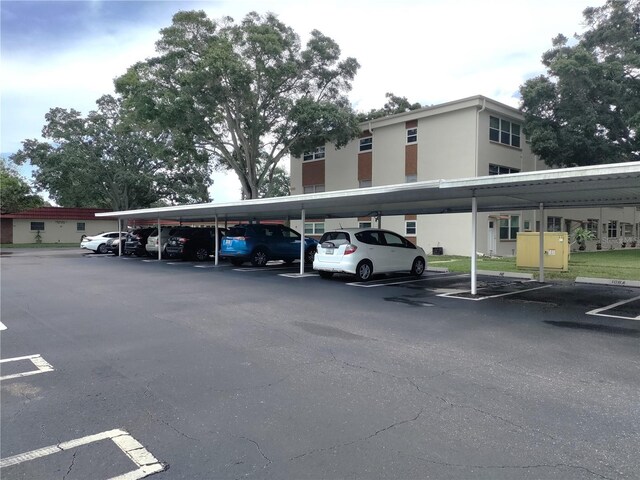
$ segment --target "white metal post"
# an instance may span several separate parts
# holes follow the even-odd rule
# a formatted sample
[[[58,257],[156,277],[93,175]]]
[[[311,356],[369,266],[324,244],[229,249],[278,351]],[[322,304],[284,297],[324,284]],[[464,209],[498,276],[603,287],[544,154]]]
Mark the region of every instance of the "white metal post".
[[[539,283],[544,283],[545,279],[544,278],[544,235],[545,229],[544,204],[540,202],[540,211],[539,246]]]
[[[305,211],[304,207],[301,211],[301,220],[302,224],[301,233],[300,258],[300,275],[304,275],[305,261]]]
[[[160,218],[158,218],[157,225],[158,233],[157,242],[157,246],[158,254],[157,258],[160,262],[162,253],[161,250],[161,231]]]
[[[476,254],[477,246],[477,199],[473,191],[472,202],[472,230],[471,235],[472,241],[471,264],[471,294],[476,296],[477,290],[477,258]]]
[[[215,250],[214,259],[215,257],[214,265],[217,266],[219,261],[219,254],[218,256],[219,248],[219,236],[218,221],[218,217],[219,216],[215,215],[215,244],[214,242],[215,248],[214,246]]]
[[[121,234],[122,228],[121,229],[122,220],[119,216],[118,223],[119,242],[118,245],[118,254],[121,259],[122,255],[123,252],[122,249],[122,244],[124,239],[121,238]]]

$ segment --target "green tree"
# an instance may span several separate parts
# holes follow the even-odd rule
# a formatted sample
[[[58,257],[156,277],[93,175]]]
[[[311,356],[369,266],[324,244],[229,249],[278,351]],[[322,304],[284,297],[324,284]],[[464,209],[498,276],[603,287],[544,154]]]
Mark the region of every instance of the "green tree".
[[[0,213],[3,214],[19,212],[25,210],[42,206],[45,204],[44,200],[39,196],[33,192],[31,187],[25,179],[19,174],[15,168],[2,158],[0,166]]]
[[[290,181],[286,171],[281,167],[279,166],[272,170],[270,177],[262,185],[259,190],[259,194],[260,198],[290,196]]]
[[[388,100],[381,109],[373,109],[366,113],[359,113],[358,118],[359,122],[363,122],[396,114],[419,109],[423,107],[419,102],[412,103],[405,97],[401,97],[397,96],[392,93],[386,93],[385,96]]]
[[[266,190],[262,187],[273,176],[280,161],[289,154],[298,155],[331,141],[339,148],[359,134],[357,120],[346,96],[359,66],[354,58],[340,59],[340,48],[333,40],[314,30],[304,50],[297,34],[271,14],[261,16],[252,11],[237,25],[230,17],[214,22],[201,11],[178,12],[173,18],[172,25],[161,30],[161,37],[156,46],[159,56],[136,64],[115,82],[116,89],[136,113],[139,124],[146,129],[165,132],[207,155],[211,163],[218,168],[233,170],[240,180],[244,198],[256,198]]]
[[[561,34],[554,39],[552,49],[543,54],[542,61],[548,73],[529,80],[521,88],[521,108],[525,117],[524,130],[531,144],[532,151],[539,156],[550,166],[574,166],[600,164],[640,160],[640,6],[640,0],[609,0],[602,7],[585,9],[583,13],[587,30],[572,43]]]
[[[103,96],[97,101],[98,109],[92,112],[84,119],[78,111],[72,109],[54,108],[46,115],[46,124],[43,130],[43,137],[52,143],[29,140],[23,141],[23,148],[10,158],[17,163],[29,162],[38,169],[34,173],[37,188],[48,191],[50,196],[61,206],[72,207],[99,207],[120,210],[148,207],[155,203],[165,201],[169,203],[188,203],[208,201],[207,187],[211,184],[209,168],[194,150],[175,143],[169,135],[155,135],[140,131],[128,122],[120,100],[110,96]]]

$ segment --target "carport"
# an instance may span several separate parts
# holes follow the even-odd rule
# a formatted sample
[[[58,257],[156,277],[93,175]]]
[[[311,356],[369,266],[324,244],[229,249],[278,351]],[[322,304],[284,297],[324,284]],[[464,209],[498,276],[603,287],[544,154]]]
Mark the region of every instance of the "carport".
[[[156,219],[160,230],[160,220],[195,221],[214,221],[216,230],[215,261],[217,266],[219,249],[217,231],[219,221],[238,220],[256,221],[267,220],[301,219],[303,226],[307,216],[311,218],[350,218],[373,215],[382,216],[416,214],[472,213],[471,246],[471,293],[475,296],[477,276],[476,257],[477,213],[516,210],[539,210],[543,226],[545,208],[578,208],[614,206],[640,206],[640,162],[623,163],[519,173],[506,175],[418,182],[357,189],[223,203],[211,203],[100,213],[96,217],[117,216],[119,223],[124,219]],[[539,281],[544,283],[544,229],[540,228],[540,260]],[[304,228],[302,230],[300,274],[304,274]]]

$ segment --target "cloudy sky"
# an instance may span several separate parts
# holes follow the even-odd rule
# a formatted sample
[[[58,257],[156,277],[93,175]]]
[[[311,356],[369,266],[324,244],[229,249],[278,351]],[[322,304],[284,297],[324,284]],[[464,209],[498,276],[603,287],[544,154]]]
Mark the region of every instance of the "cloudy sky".
[[[154,44],[161,28],[170,25],[173,14],[180,10],[203,9],[212,18],[230,16],[238,20],[251,11],[276,13],[283,22],[295,29],[304,42],[311,30],[317,29],[336,40],[345,56],[355,57],[361,65],[350,96],[356,111],[382,107],[386,91],[429,105],[481,94],[513,106],[518,107],[518,88],[527,79],[544,72],[539,58],[559,32],[569,37],[583,30],[582,11],[589,6],[601,6],[605,0],[291,0],[128,1],[106,0],[64,1],[1,0],[1,110],[0,153],[15,153],[24,139],[40,137],[45,115],[51,107],[75,108],[85,114],[95,108],[95,100],[105,93],[113,93],[113,80],[134,63],[154,55]],[[239,183],[231,176],[218,176],[211,193],[216,201],[239,200]]]

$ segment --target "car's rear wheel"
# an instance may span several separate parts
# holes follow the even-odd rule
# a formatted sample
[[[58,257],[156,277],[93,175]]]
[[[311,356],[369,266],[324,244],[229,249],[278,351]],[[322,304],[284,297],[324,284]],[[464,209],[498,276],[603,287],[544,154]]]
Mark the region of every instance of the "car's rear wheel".
[[[205,261],[209,259],[209,253],[206,248],[201,247],[196,250],[194,254],[195,258],[199,261]]]
[[[254,251],[251,256],[250,260],[252,265],[258,267],[262,267],[266,265],[269,259],[266,250],[259,248]]]
[[[319,271],[319,274],[321,278],[328,279],[332,277],[334,273],[335,272],[325,271]]]
[[[106,244],[100,244],[97,250],[97,253],[104,254],[108,253],[108,248]]]
[[[241,259],[236,258],[232,258],[230,261],[232,265],[236,266],[240,266],[243,264],[243,260]]]
[[[424,273],[426,264],[424,258],[420,257],[416,257],[416,259],[414,259],[411,271],[411,275],[419,277],[420,276]]]
[[[313,263],[316,252],[316,248],[310,247],[312,248],[308,248],[305,252],[305,263],[307,264],[311,264]]]
[[[366,281],[370,279],[373,273],[373,268],[372,263],[368,260],[363,260],[356,266],[356,278],[360,281]]]

